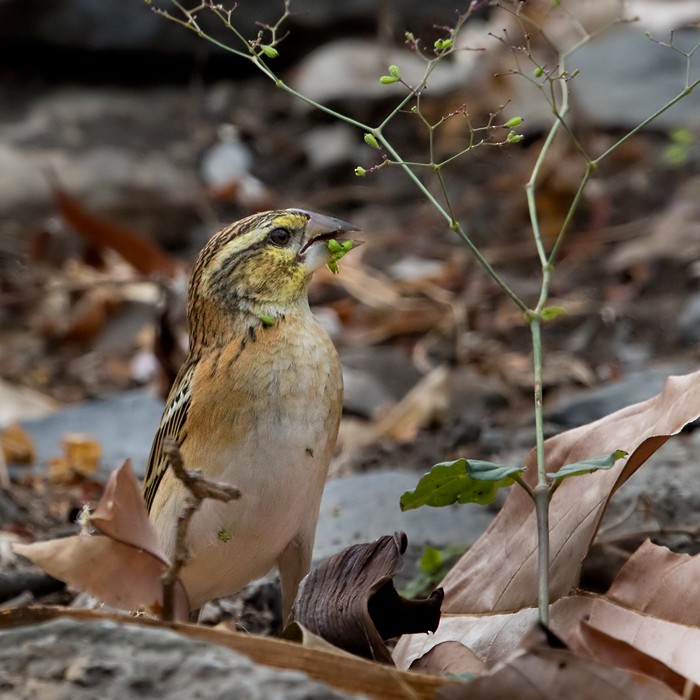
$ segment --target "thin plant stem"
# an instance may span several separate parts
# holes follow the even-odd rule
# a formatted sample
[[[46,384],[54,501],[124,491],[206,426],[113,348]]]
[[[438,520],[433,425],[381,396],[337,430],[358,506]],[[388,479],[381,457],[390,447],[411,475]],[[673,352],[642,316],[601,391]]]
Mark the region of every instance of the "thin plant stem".
[[[538,484],[533,491],[538,537],[538,612],[540,622],[546,627],[549,623],[549,546],[550,542],[549,537],[549,492],[547,487],[542,487]],[[540,536],[544,532],[546,536]]]
[[[700,78],[686,87],[672,99],[633,129],[627,133],[611,146],[602,154],[592,161],[594,165],[598,165],[602,161],[641,130],[657,119],[661,115],[678,102],[688,96],[700,83]]]

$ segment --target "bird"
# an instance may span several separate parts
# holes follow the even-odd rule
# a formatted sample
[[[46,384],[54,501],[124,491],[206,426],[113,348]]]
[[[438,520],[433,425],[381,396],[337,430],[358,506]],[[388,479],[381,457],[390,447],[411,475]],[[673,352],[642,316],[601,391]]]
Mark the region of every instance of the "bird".
[[[188,470],[199,470],[205,478],[231,484],[241,491],[240,499],[226,503],[205,499],[189,523],[186,539],[186,561],[180,575],[193,612],[210,600],[233,594],[276,567],[280,573],[283,622],[288,619],[300,582],[310,568],[322,492],[337,438],[343,399],[341,362],[332,341],[310,311],[307,285],[316,269],[333,262],[338,243],[328,244],[358,228],[338,219],[300,209],[286,209],[258,213],[238,221],[215,234],[202,249],[193,268],[188,289],[189,350],[171,389],[151,449],[142,489],[150,517],[166,553],[172,560],[176,546],[176,526],[187,500],[187,490],[169,468],[164,443],[175,440]],[[343,251],[352,247],[346,238]]]

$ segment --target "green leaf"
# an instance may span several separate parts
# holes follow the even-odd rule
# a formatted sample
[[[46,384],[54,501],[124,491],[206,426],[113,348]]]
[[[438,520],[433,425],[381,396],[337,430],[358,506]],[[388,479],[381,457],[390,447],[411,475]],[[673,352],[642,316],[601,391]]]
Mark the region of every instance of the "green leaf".
[[[522,467],[510,467],[484,461],[459,459],[454,461],[437,464],[419,480],[415,490],[406,492],[401,496],[400,505],[402,511],[413,509],[425,505],[440,507],[458,503],[472,502],[486,504],[493,502],[497,489],[513,484],[514,476],[523,471]]]
[[[378,149],[380,148],[379,144],[376,138],[373,134],[369,132],[364,134],[364,140],[367,144],[373,148]]]
[[[260,47],[262,51],[266,56],[270,58],[274,58],[278,57],[279,53],[275,48],[269,45],[261,45]]]
[[[627,456],[628,453],[622,450],[617,450],[609,455],[585,459],[578,462],[566,465],[556,472],[547,473],[547,476],[552,479],[562,479],[573,476],[590,473],[599,470],[605,470],[609,469],[621,458]]]
[[[445,549],[437,549],[426,545],[421,557],[417,564],[418,571],[414,577],[408,581],[401,591],[401,595],[407,598],[412,598],[429,593],[445,576],[456,559],[464,553],[464,549],[460,547],[449,547]]]
[[[540,315],[543,321],[549,321],[554,319],[561,315],[566,313],[565,308],[558,306],[550,306],[542,309]]]
[[[427,574],[433,574],[439,570],[443,563],[443,552],[439,549],[428,546],[426,546],[419,562],[420,569]]]

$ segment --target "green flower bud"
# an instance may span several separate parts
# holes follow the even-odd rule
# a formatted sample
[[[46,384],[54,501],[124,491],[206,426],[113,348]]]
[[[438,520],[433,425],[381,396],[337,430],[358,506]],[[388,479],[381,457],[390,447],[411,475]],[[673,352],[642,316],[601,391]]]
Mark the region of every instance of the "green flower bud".
[[[507,121],[504,125],[505,128],[513,128],[520,125],[523,121],[522,117],[517,116],[519,117],[514,117]]]
[[[361,177],[366,175],[366,171],[363,167],[357,166],[354,170],[355,175]]]
[[[278,57],[279,53],[274,47],[267,45],[261,45],[260,47],[263,53],[269,58],[274,58]]]
[[[395,83],[399,81],[399,79],[389,75],[383,75],[385,76],[381,76],[379,80],[381,84],[382,84],[386,85]]]
[[[364,134],[364,140],[367,144],[373,148],[377,149],[381,148],[375,136],[369,132]]]
[[[525,136],[515,133],[514,131],[510,131],[507,137],[507,141],[510,143],[517,143],[523,140]]]
[[[453,39],[439,39],[434,42],[434,46],[437,51],[445,51],[453,46]]]

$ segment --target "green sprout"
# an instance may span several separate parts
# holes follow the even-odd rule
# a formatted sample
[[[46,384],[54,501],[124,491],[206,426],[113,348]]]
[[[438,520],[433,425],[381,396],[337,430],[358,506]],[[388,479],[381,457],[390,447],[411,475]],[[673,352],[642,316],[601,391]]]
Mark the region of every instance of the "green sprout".
[[[330,239],[327,243],[328,249],[331,254],[331,259],[328,261],[327,266],[332,273],[335,274],[339,273],[338,261],[348,253],[353,248],[354,242],[353,240],[348,240],[340,242],[334,239]]]

